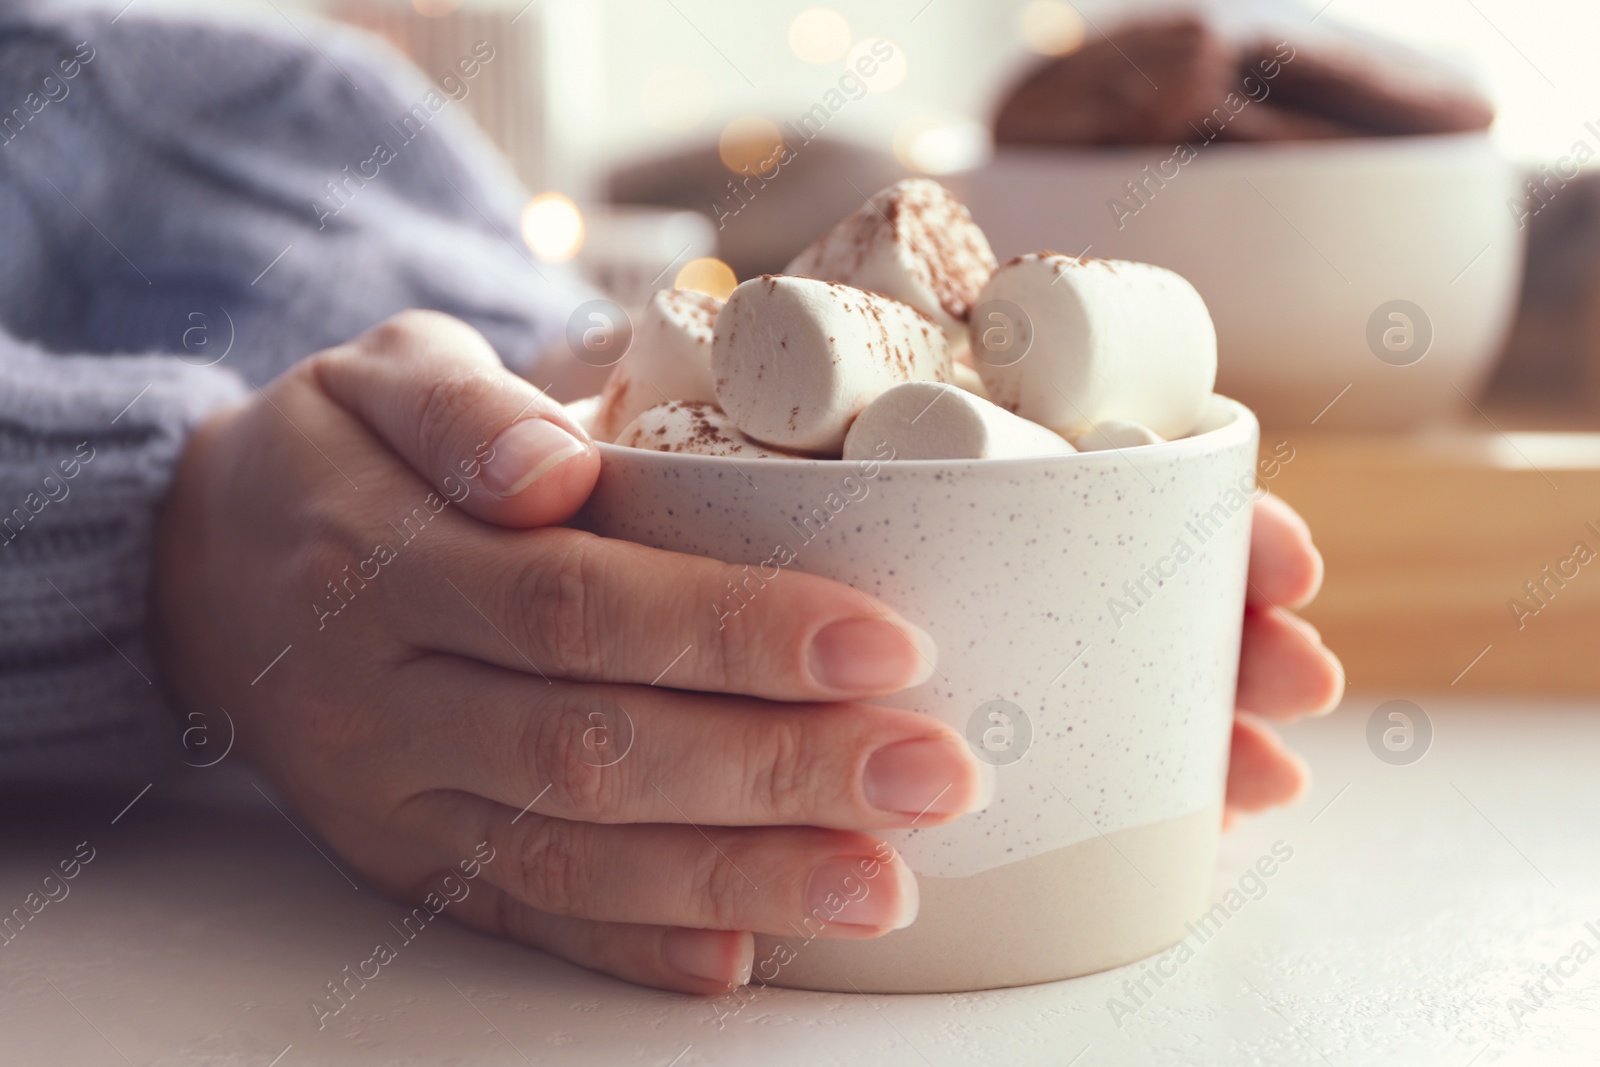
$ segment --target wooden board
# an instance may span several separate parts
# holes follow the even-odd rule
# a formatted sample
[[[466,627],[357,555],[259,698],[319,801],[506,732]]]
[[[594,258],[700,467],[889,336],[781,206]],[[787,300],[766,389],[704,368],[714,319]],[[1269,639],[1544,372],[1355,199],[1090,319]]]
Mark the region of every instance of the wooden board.
[[[1268,430],[1263,431],[1263,455],[1287,440],[1295,454],[1266,485],[1304,513],[1328,562],[1324,592],[1305,614],[1344,662],[1351,686],[1375,693],[1478,692],[1571,694],[1600,692],[1600,433],[1502,432],[1455,429],[1411,437]],[[1578,544],[1597,556],[1584,565]],[[1538,599],[1529,595],[1528,582],[1542,585]]]

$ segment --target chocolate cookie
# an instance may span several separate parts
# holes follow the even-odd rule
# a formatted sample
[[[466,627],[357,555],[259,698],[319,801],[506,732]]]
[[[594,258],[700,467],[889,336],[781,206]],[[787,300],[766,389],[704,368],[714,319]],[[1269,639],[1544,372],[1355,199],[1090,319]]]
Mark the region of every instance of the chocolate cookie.
[[[1284,63],[1272,86],[1276,104],[1380,135],[1403,135],[1460,132],[1487,128],[1494,119],[1494,107],[1466,82],[1438,64],[1426,62],[1417,57],[1357,51],[1353,46],[1299,46],[1292,60]],[[1264,44],[1245,53],[1246,66],[1269,55],[1272,47]]]
[[[1285,141],[1460,132],[1486,128],[1494,118],[1493,106],[1465,80],[1425,57],[1388,49],[1323,43],[1314,47],[1267,39],[1236,48],[1194,16],[1128,24],[1070,54],[1048,61],[1029,75],[1005,99],[994,123],[997,144],[1112,145],[1223,141]]]
[[[1223,102],[1237,79],[1237,56],[1200,18],[1187,17],[1131,24],[1037,68],[1008,94],[995,120],[995,138],[998,143],[1025,144],[1123,145],[1189,141],[1197,136],[1193,124]]]

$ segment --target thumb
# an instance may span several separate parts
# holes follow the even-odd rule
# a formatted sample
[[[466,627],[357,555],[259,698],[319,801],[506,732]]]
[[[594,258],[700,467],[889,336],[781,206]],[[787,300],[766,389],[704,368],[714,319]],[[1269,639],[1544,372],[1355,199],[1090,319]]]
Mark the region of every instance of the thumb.
[[[324,392],[359,419],[444,496],[475,517],[507,527],[535,527],[565,522],[584,504],[598,477],[601,459],[591,439],[552,398],[506,368],[483,336],[465,323],[434,311],[407,311],[390,318],[349,343],[316,354],[312,369]]]

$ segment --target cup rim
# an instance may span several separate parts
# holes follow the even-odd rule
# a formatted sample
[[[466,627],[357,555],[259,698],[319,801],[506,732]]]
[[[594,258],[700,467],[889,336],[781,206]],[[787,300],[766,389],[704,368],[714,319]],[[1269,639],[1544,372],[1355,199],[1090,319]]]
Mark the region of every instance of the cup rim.
[[[765,471],[794,470],[848,471],[857,469],[861,464],[877,462],[891,470],[920,471],[960,469],[991,469],[1002,466],[1066,468],[1075,465],[1101,465],[1119,463],[1129,454],[1165,461],[1181,460],[1187,457],[1217,454],[1244,442],[1258,438],[1259,424],[1253,411],[1240,402],[1214,392],[1208,398],[1202,421],[1219,418],[1221,423],[1203,433],[1130,449],[1111,449],[1063,454],[1000,458],[901,460],[802,458],[755,458],[743,459],[687,453],[677,453],[595,442],[604,463],[614,460],[668,468],[731,466],[736,469],[751,467]]]

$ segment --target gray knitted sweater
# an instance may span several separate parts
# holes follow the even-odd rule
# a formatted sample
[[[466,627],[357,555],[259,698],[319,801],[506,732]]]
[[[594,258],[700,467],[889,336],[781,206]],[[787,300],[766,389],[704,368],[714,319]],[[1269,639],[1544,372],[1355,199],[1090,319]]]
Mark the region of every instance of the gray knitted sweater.
[[[141,18],[137,9],[64,15],[0,0],[0,783],[144,772],[181,756],[174,716],[163,699],[146,631],[153,524],[187,433],[210,412],[242,399],[304,355],[344,340],[407,306],[440,309],[478,326],[512,367],[524,368],[581,297],[560,272],[528,260],[514,222],[522,196],[505,165],[456,104],[378,41],[303,18],[221,22]],[[390,149],[380,168],[369,164],[379,143]],[[475,58],[493,63],[493,41]]]

